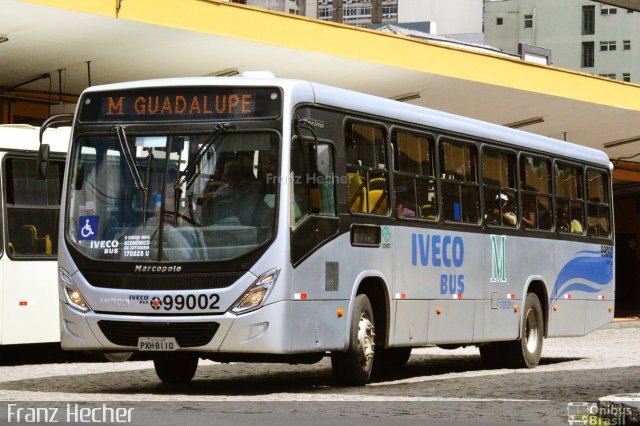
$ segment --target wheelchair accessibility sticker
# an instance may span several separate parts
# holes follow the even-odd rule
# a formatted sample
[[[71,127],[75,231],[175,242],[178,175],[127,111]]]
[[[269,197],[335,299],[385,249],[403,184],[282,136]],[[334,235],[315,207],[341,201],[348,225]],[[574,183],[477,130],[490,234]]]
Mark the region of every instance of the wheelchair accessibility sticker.
[[[80,216],[79,221],[78,240],[96,240],[99,222],[99,216]]]

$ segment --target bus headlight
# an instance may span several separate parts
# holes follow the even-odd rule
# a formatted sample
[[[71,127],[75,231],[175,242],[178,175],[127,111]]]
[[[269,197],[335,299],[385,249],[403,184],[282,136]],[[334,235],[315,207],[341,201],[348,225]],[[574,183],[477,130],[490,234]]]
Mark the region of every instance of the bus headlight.
[[[240,314],[254,310],[260,307],[263,303],[277,279],[280,270],[277,268],[267,272],[259,277],[243,295],[231,310],[233,313]]]
[[[59,273],[60,280],[65,294],[67,303],[73,308],[82,312],[86,312],[90,309],[88,305],[78,290],[73,283],[71,277],[64,269],[60,268]]]

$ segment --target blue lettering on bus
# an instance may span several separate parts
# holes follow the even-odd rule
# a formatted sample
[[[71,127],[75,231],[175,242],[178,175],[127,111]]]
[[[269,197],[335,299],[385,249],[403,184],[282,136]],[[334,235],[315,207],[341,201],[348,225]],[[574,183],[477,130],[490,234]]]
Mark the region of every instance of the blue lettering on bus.
[[[442,274],[440,280],[440,294],[464,294],[464,274]]]
[[[426,235],[413,233],[412,236],[412,265],[417,266],[419,261],[421,266],[429,266],[429,262],[433,267],[439,267],[443,265],[446,267],[462,267],[464,260],[464,244],[463,239],[459,236],[452,237],[447,235],[443,237],[436,235]]]
[[[430,265],[434,267],[457,268],[462,267],[464,260],[464,241],[460,236],[419,234],[414,233],[411,238],[412,244],[412,265],[415,266],[421,265],[426,267]],[[465,289],[463,274],[441,274],[440,281],[440,294],[463,294]]]

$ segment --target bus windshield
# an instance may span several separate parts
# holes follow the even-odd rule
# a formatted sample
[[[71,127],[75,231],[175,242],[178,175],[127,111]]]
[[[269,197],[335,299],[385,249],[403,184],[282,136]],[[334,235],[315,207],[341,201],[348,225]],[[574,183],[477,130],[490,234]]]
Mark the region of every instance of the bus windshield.
[[[127,260],[141,262],[223,261],[242,256],[271,240],[275,224],[276,186],[274,177],[278,172],[279,139],[275,133],[266,131],[246,132],[229,132],[218,129],[197,134],[136,134],[120,128],[110,134],[79,136],[72,150],[67,213],[67,241],[81,253],[94,260]]]

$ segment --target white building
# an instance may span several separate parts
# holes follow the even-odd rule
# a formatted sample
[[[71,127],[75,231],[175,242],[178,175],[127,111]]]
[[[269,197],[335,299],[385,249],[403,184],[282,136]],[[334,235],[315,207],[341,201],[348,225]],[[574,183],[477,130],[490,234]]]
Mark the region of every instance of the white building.
[[[317,13],[317,0],[226,0],[233,3],[245,4],[249,6],[259,7],[267,9],[299,15],[309,16],[315,18]]]
[[[640,13],[587,0],[486,0],[485,4],[484,17],[485,43],[510,52],[517,52],[519,43],[550,49],[552,53],[552,63],[557,66],[625,81],[640,82]]]
[[[398,0],[398,23],[425,22],[431,22],[432,33],[442,35],[482,34],[483,30],[482,26],[483,6],[482,0]]]

